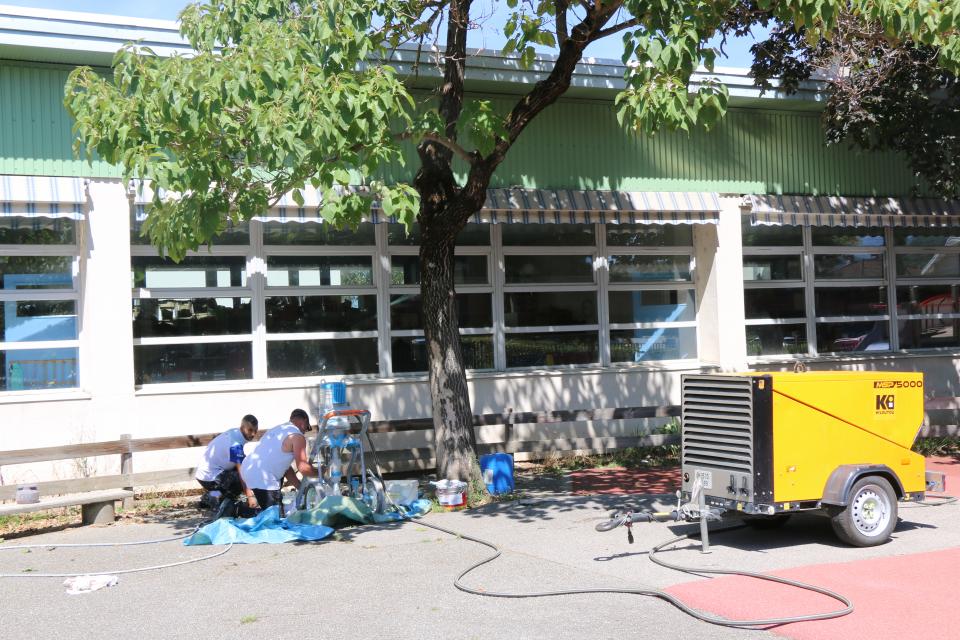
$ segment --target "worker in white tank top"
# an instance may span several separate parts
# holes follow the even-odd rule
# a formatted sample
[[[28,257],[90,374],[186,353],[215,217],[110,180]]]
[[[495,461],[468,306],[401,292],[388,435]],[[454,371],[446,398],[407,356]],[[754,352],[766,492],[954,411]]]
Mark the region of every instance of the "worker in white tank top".
[[[317,476],[317,470],[309,461],[306,449],[306,440],[303,434],[311,429],[307,413],[301,409],[295,409],[291,414],[289,422],[277,426],[269,430],[263,435],[254,451],[245,457],[241,465],[241,474],[246,486],[252,490],[261,509],[265,509],[275,504],[280,505],[282,515],[281,491],[284,479],[292,486],[299,488],[300,481],[296,474],[297,470],[305,476]]]

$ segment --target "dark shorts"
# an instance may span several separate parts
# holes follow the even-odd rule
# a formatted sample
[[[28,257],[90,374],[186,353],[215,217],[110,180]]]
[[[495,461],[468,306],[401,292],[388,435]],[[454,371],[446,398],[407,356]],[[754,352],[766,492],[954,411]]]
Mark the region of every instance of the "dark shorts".
[[[219,491],[225,499],[227,497],[235,499],[243,495],[243,491],[239,473],[235,468],[225,470],[212,481],[208,481],[198,480],[199,484],[207,491]]]
[[[280,490],[267,490],[254,488],[252,490],[257,500],[258,504],[261,509],[266,509],[274,505],[279,505],[280,509],[280,516],[284,518],[284,511],[282,503],[282,496]]]

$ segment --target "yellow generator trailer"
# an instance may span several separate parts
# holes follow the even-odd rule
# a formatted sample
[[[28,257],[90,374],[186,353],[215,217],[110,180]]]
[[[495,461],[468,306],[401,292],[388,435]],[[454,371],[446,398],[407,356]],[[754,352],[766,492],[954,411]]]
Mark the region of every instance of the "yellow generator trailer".
[[[830,371],[795,373],[780,372],[764,373],[685,375],[682,379],[682,497],[690,501],[701,490],[707,506],[742,513],[748,523],[761,529],[781,525],[794,511],[821,510],[831,517],[836,535],[855,546],[873,546],[887,540],[897,522],[898,501],[923,501],[926,491],[943,490],[943,474],[925,472],[924,457],[910,450],[924,419],[923,375],[919,373]]]

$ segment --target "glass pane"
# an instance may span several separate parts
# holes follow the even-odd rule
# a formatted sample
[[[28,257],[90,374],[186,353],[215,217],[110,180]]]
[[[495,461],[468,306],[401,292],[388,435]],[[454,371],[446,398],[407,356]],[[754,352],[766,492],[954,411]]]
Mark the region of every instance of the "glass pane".
[[[338,229],[331,224],[323,223],[309,223],[268,221],[263,223],[263,240],[265,245],[318,245],[341,246],[360,246],[375,245],[375,225],[371,223],[361,223],[355,230],[350,228]]]
[[[67,219],[40,218],[17,216],[0,217],[0,244],[76,244],[76,225],[73,220]]]
[[[680,224],[666,225],[644,224],[605,224],[607,244],[611,246],[692,246],[692,225]]]
[[[56,301],[10,301],[1,303],[4,312],[0,316],[0,342],[28,342],[62,340],[75,340],[78,336],[77,327],[76,302],[72,300],[58,300]]]
[[[317,376],[367,374],[375,374],[379,372],[377,338],[356,338],[350,339],[268,342],[267,347],[268,377]]]
[[[686,255],[611,255],[608,260],[610,278],[610,282],[685,281],[691,281],[690,257]]]
[[[896,289],[898,312],[905,315],[920,315],[947,314],[960,312],[960,285],[921,286],[913,285],[911,286],[901,286]]]
[[[819,353],[859,351],[886,351],[890,350],[888,335],[888,323],[885,319],[880,321],[843,323],[817,323],[817,340]]]
[[[458,313],[459,327],[464,328],[483,328],[492,326],[492,318],[491,295],[486,293],[457,294]],[[397,330],[423,330],[423,325],[422,307],[419,294],[391,295],[391,328]]]
[[[883,315],[888,314],[887,295],[887,287],[861,287],[829,288],[817,287],[815,291],[815,313],[816,317],[845,316]]]
[[[899,330],[900,340],[900,348],[905,349],[956,347],[960,346],[960,319],[932,319],[901,321]]]
[[[560,332],[525,334],[506,334],[506,351],[507,367],[522,367],[585,364],[593,364],[599,360],[598,335],[596,331],[588,332]]]
[[[490,224],[484,224],[468,223],[458,235],[456,241],[456,246],[488,246],[490,242]],[[420,244],[421,235],[419,223],[413,225],[408,236],[404,224],[391,223],[387,225],[388,244],[393,245],[415,246]]]
[[[425,337],[396,337],[391,340],[393,369],[394,373],[402,373],[423,372],[427,371],[427,355]],[[466,370],[493,369],[493,343],[492,336],[486,335],[462,335],[460,339],[462,353]]]
[[[143,345],[134,347],[135,369],[135,380],[137,385],[158,383],[191,382],[250,379],[252,369],[252,348],[250,342],[167,345]]]
[[[884,231],[882,227],[811,227],[813,246],[844,246],[867,247],[879,247],[885,245]]]
[[[960,227],[948,228],[905,228],[899,227],[894,229],[895,244],[901,246],[928,247],[947,247],[960,246]]]
[[[179,264],[166,258],[135,256],[132,259],[132,286],[139,288],[218,288],[246,286],[246,259],[241,256],[198,256],[186,257]]]
[[[454,256],[454,278],[456,284],[488,284],[487,269],[487,256]],[[391,285],[415,285],[420,284],[420,258],[416,255],[406,255],[391,257]]]
[[[267,333],[358,331],[377,331],[376,295],[351,296],[279,296],[267,297],[265,303]]]
[[[650,290],[646,291],[615,291],[609,293],[610,322],[616,324],[679,321],[690,321],[696,319],[695,294],[690,290]]]
[[[747,356],[761,356],[795,354],[808,354],[808,346],[805,325],[767,325],[763,326],[746,326],[747,346]]]
[[[745,256],[743,260],[743,277],[745,281],[797,280],[803,279],[801,256]]]
[[[616,362],[638,362],[681,359],[692,359],[697,357],[696,328],[666,328],[611,331],[611,361]]]
[[[805,317],[805,298],[803,289],[748,289],[744,291],[745,305],[745,318],[750,319],[757,319],[800,318]]]
[[[569,256],[506,255],[505,260],[505,282],[509,284],[530,283],[594,283],[592,256],[577,255]]]
[[[249,223],[245,222],[237,225],[230,224],[222,233],[215,235],[211,242],[214,246],[229,245],[248,245],[250,240],[249,235]],[[132,245],[142,246],[151,244],[148,237],[141,235],[142,226],[142,222],[134,220],[131,225],[130,237],[130,241]]]
[[[803,246],[802,227],[785,225],[751,225],[749,221],[745,221],[742,225],[742,242],[744,246]]]
[[[897,276],[910,277],[960,277],[960,254],[954,253],[930,253],[928,254],[909,254],[896,256]]]
[[[814,262],[815,276],[820,279],[879,279],[885,277],[884,254],[833,254],[831,255],[814,255]]]
[[[134,338],[168,336],[191,336],[241,334],[249,334],[251,330],[250,298],[198,298],[194,299],[134,299],[132,305]]]
[[[597,323],[597,294],[591,290],[586,292],[537,292],[505,293],[504,298],[504,314],[505,324],[510,327],[574,325],[589,325]]]
[[[0,289],[11,290],[42,289],[70,289],[73,285],[72,272],[73,258],[68,256],[45,257],[41,256],[0,256]]]
[[[285,287],[308,286],[360,287],[372,286],[373,282],[372,260],[371,256],[352,256],[340,257],[318,256],[303,257],[297,256],[268,256],[267,286],[281,286]]]
[[[595,227],[591,224],[536,224],[515,223],[501,225],[503,246],[592,246],[596,245]]]
[[[40,349],[0,351],[0,390],[8,391],[68,388],[78,387],[78,348],[54,348],[52,349]]]

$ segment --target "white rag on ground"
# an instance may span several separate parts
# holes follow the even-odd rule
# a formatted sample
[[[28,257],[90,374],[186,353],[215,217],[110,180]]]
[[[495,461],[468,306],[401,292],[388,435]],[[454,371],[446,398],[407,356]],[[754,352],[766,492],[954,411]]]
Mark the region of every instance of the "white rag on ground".
[[[86,575],[71,577],[64,581],[63,585],[67,588],[66,593],[72,595],[88,593],[110,586],[114,586],[118,584],[118,577],[115,575],[102,575]]]

